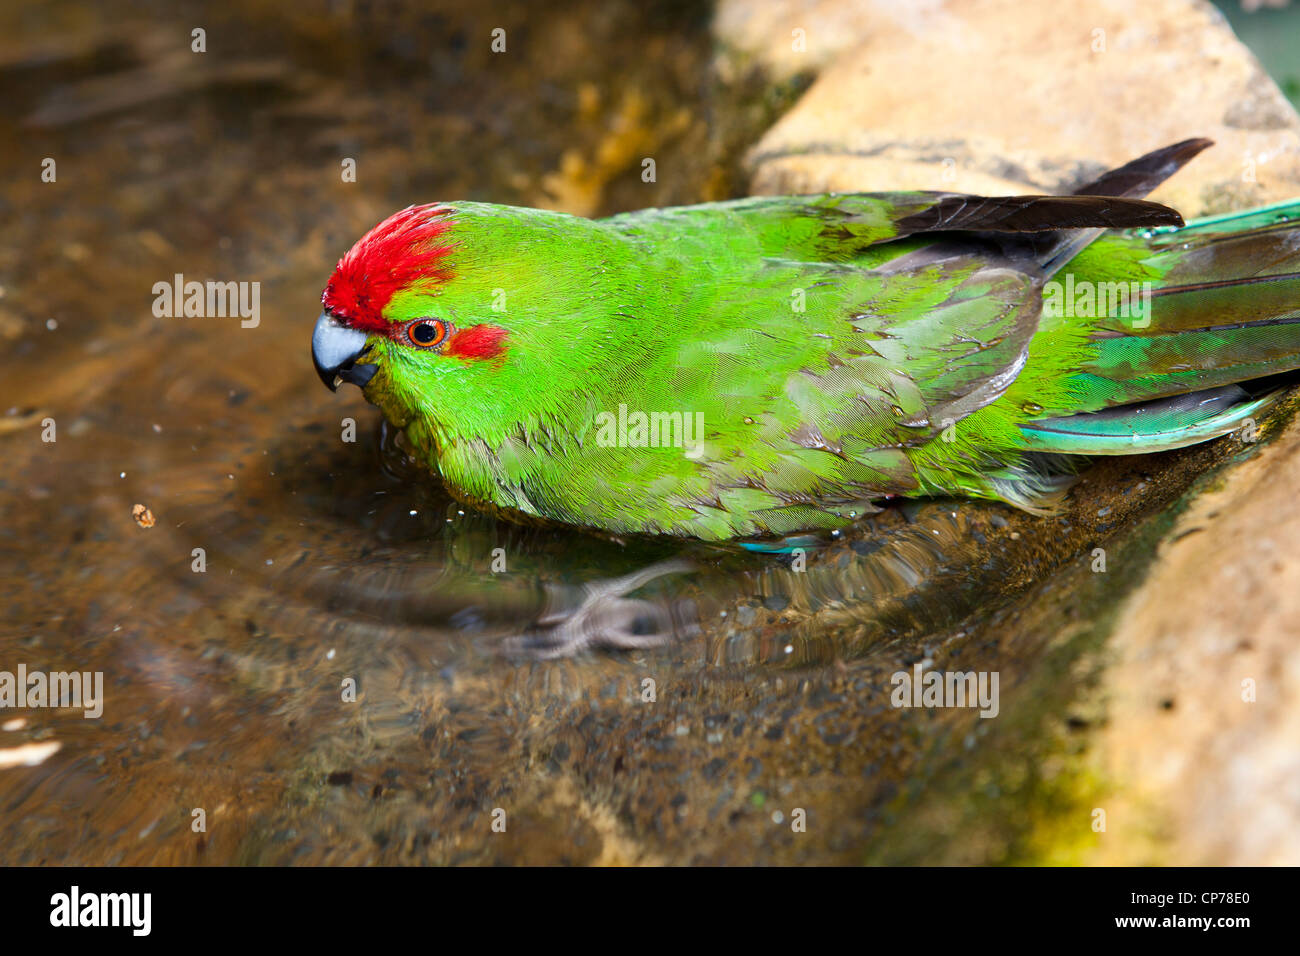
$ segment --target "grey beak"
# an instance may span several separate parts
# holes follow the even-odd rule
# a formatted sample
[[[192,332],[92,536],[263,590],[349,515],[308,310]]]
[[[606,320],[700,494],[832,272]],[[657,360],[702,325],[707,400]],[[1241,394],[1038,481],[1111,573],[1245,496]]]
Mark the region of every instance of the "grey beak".
[[[355,361],[365,349],[367,334],[343,325],[327,312],[322,312],[315,325],[312,340],[312,355],[316,370],[323,383],[333,391],[344,382],[349,382],[363,389],[379,368],[372,364],[355,365]]]

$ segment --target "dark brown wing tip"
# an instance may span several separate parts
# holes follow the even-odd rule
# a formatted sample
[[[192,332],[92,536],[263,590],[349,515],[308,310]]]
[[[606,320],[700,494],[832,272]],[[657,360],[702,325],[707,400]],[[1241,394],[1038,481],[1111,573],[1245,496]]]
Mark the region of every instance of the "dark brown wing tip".
[[[1188,139],[1151,152],[1103,174],[1097,179],[1075,190],[1074,195],[1087,196],[1110,196],[1138,198],[1147,194],[1179,170],[1194,157],[1215,143],[1212,139],[1200,137]]]
[[[1118,229],[1156,226],[1183,225],[1183,220],[1176,210],[1158,203],[1109,195],[1070,195],[1066,196],[1005,196],[1001,197],[947,196],[921,212],[897,221],[900,233],[951,231],[980,231],[1004,233],[1032,233],[1071,229],[1109,228]]]
[[[1147,200],[1104,195],[1092,196],[1073,196],[1060,198],[1071,202],[1072,221],[1063,218],[1058,228],[1099,228],[1122,229],[1142,227],[1181,226],[1185,224],[1182,215],[1171,207]],[[1076,209],[1073,205],[1074,201],[1082,204]]]
[[[1122,229],[1142,227],[1181,226],[1185,224],[1179,212],[1171,207],[1147,200],[1105,195],[1058,197],[1062,200],[1059,210],[1062,214],[1055,228],[1099,228]],[[1049,202],[1045,200],[1043,209],[1055,211]]]
[[[1166,176],[1180,168],[1201,152],[1214,145],[1214,140],[1203,137],[1192,138],[1161,148],[1136,159],[1120,168],[1127,170],[1145,170],[1155,174],[1164,172]]]
[[[1150,201],[1125,199],[1120,201],[1124,207],[1125,219],[1129,210],[1133,213],[1133,221],[1118,225],[1114,228],[1130,228],[1140,226],[1183,226],[1186,222],[1179,212],[1171,207]]]

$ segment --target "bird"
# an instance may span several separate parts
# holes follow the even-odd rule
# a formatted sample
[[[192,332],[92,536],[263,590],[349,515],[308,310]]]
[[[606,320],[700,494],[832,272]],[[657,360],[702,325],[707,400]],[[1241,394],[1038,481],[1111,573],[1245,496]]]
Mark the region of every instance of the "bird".
[[[506,520],[569,526],[611,536],[648,535],[748,545],[836,533],[900,498],[951,497],[993,500],[1039,515],[1057,512],[1080,470],[1092,457],[1156,452],[1206,441],[1250,426],[1284,393],[1275,376],[1300,367],[1300,200],[1185,222],[1176,210],[1142,198],[1212,143],[1200,137],[1155,150],[1066,194],[987,197],[934,190],[747,198],[586,218],[540,209],[455,201],[411,205],[377,224],[342,256],[325,286],[312,337],[313,366],[329,389],[355,384],[405,438],[410,452],[457,500]]]

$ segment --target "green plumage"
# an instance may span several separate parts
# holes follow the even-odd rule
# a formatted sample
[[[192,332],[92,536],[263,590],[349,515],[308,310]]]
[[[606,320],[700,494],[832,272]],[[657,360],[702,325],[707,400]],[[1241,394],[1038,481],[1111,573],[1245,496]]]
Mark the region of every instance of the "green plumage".
[[[410,283],[387,302],[382,318],[394,324],[433,315],[461,332],[483,324],[505,330],[500,355],[466,357],[371,334],[358,360],[379,367],[364,391],[457,497],[511,516],[544,519],[612,532],[683,535],[716,540],[842,528],[886,496],[967,495],[1046,509],[1064,486],[1035,453],[1107,454],[1175,447],[1226,433],[1266,404],[1228,385],[1300,366],[1300,203],[1173,227],[1171,211],[1135,200],[1207,144],[1193,140],[1143,158],[1072,196],[986,199],[923,193],[767,198],[640,212],[594,221],[544,211],[471,203],[445,206],[448,278]],[[1065,277],[1078,287],[1148,289],[1150,308],[1141,316],[1054,314],[1044,308],[1046,284]],[[698,448],[670,427],[655,443],[631,427],[638,413],[667,425],[703,422]],[[1160,400],[1204,392],[1188,402]]]

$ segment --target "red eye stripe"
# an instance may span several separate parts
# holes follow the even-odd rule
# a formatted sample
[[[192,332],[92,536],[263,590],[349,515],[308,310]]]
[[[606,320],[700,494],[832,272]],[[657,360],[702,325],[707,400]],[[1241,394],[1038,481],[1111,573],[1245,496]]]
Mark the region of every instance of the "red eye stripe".
[[[494,325],[478,325],[461,330],[453,335],[443,354],[468,359],[477,359],[498,358],[505,353],[504,342],[507,336],[507,329]]]

